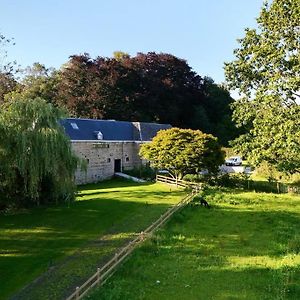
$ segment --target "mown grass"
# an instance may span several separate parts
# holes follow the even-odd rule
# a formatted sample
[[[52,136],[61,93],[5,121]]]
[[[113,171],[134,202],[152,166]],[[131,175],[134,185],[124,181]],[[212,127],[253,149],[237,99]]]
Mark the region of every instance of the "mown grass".
[[[94,185],[81,186],[77,201],[69,206],[57,206],[29,209],[10,215],[0,215],[0,299],[6,299],[14,294],[27,284],[43,273],[39,280],[17,294],[13,299],[62,299],[94,272],[98,263],[100,264],[118,247],[124,243],[136,233],[142,230],[160,215],[170,205],[179,201],[184,195],[183,191],[172,189],[160,184],[139,184],[119,179],[115,179]]]
[[[300,196],[270,194],[213,189],[205,192],[205,198],[212,205],[212,209],[206,209],[194,203],[176,215],[167,225],[136,251],[105,285],[87,296],[86,299],[170,299],[174,300],[195,299],[251,299],[255,300],[266,299],[300,299]]]

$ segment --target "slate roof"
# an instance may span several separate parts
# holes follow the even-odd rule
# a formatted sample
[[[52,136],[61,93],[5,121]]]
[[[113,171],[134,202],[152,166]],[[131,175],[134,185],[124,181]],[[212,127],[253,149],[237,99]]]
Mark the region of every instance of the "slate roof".
[[[151,141],[154,136],[156,135],[159,130],[163,130],[171,128],[171,125],[167,124],[148,123],[140,122],[140,126],[141,140],[144,141]]]
[[[72,140],[99,140],[96,135],[99,133],[103,136],[103,140],[116,141],[149,141],[156,135],[159,130],[171,128],[171,125],[167,124],[148,123],[138,122],[117,121],[113,120],[96,120],[90,119],[70,118],[62,119],[60,122],[64,128],[66,133],[70,138]]]

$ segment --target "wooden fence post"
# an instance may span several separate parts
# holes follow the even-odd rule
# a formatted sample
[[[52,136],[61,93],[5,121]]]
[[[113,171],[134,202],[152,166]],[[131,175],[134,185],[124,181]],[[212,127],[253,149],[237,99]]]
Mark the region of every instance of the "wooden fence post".
[[[100,272],[100,268],[97,268],[97,282],[99,285]]]
[[[79,287],[76,287],[76,300],[80,299],[79,298]]]
[[[97,268],[97,272],[92,275],[81,287],[77,287],[74,293],[67,299],[69,300],[73,299],[78,300],[93,286],[101,282],[102,284],[107,280],[103,278],[117,267],[124,259],[128,255],[132,252],[135,247],[141,242],[152,236],[153,232],[163,225],[176,211],[188,203],[193,197],[197,192],[201,190],[201,185],[192,185],[192,191],[178,203],[176,205],[172,206],[164,213],[160,217],[143,231],[140,234],[137,238],[132,241],[118,253],[115,254],[105,266],[101,268]],[[161,182],[166,179],[162,176],[157,176],[157,180]],[[180,180],[179,179],[179,184],[187,182]],[[104,274],[101,275],[101,270],[106,270]],[[175,179],[173,177],[172,184],[174,184]],[[178,183],[178,181],[176,177],[176,186]],[[105,268],[109,267],[108,270]],[[80,296],[80,291],[82,293]],[[96,278],[96,281],[93,280]]]

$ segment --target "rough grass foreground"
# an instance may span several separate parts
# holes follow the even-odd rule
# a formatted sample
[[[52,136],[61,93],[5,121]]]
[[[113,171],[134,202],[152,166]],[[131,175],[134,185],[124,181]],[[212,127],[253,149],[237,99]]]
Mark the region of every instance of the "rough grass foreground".
[[[191,205],[175,216],[167,226],[137,250],[133,255],[104,286],[90,294],[86,299],[176,299],[180,300],[207,299],[242,299],[251,300],[300,299],[300,197],[296,196],[243,192],[234,192],[227,190],[212,190],[205,192],[205,199],[213,206],[210,210],[198,205]]]
[[[65,206],[56,206],[26,210],[10,215],[0,215],[0,299],[6,299],[14,294],[14,299],[44,299],[62,299],[70,294],[76,286],[81,284],[96,271],[96,267],[102,264],[114,251],[160,216],[170,205],[178,202],[185,195],[183,191],[173,189],[171,193],[169,187],[159,184],[138,184],[118,179],[80,188],[78,200],[69,207]],[[26,288],[19,292],[26,284],[30,284]],[[34,283],[29,283],[39,277]]]

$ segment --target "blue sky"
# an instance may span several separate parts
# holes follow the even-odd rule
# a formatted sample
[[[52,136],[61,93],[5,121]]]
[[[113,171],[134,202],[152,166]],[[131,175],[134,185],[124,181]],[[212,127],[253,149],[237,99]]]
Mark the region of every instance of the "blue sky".
[[[8,49],[10,60],[16,60],[23,67],[38,62],[57,68],[67,61],[70,55],[88,52],[92,57],[99,56],[112,56],[114,51],[119,50],[134,55],[138,52],[146,52],[150,51],[170,53],[187,60],[190,66],[199,74],[203,76],[209,76],[219,83],[224,81],[223,63],[233,59],[233,49],[237,47],[236,38],[243,37],[244,28],[256,26],[256,19],[264,0],[105,0],[26,0],[0,0],[1,8],[0,32],[7,37],[14,37],[16,45]]]

